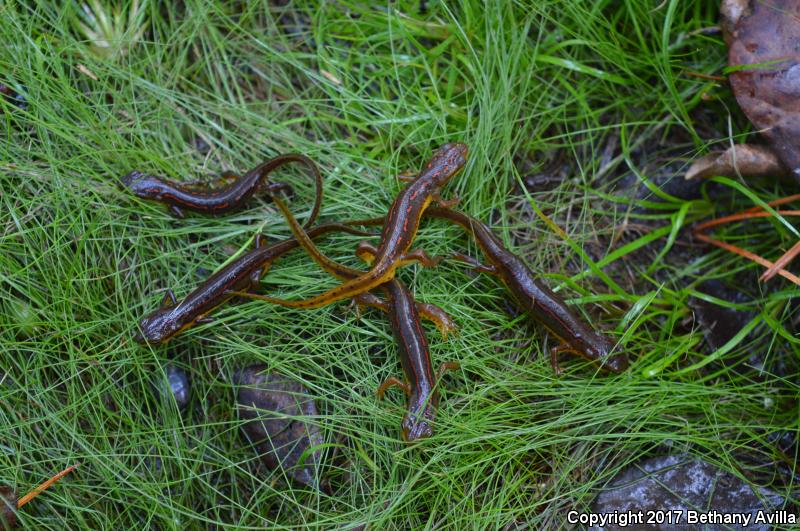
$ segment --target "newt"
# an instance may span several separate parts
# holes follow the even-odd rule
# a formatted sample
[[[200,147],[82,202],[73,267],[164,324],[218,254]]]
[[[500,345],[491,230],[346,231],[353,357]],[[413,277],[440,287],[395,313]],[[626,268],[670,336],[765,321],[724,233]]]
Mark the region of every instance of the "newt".
[[[315,221],[321,205],[321,177],[316,166],[312,160],[300,154],[283,154],[260,164],[240,177],[231,173],[224,173],[221,182],[233,181],[217,189],[198,189],[134,170],[121,178],[121,184],[138,197],[166,204],[177,217],[183,217],[183,209],[215,216],[225,214],[243,207],[246,203],[260,188],[271,196],[282,191],[292,192],[291,186],[286,183],[279,182],[271,183],[267,181],[267,175],[281,165],[291,162],[301,162],[311,170],[316,182],[317,194],[312,212],[304,226],[309,228]]]
[[[490,263],[484,264],[463,254],[456,254],[455,258],[473,265],[477,271],[497,276],[505,285],[519,304],[534,319],[540,322],[563,343],[552,350],[551,355],[554,370],[558,373],[557,355],[561,352],[571,352],[599,364],[603,369],[616,373],[624,372],[630,364],[624,352],[615,352],[615,345],[607,338],[591,329],[585,322],[578,318],[560,298],[540,281],[520,257],[508,250],[487,225],[469,215],[447,208],[431,207],[425,212],[425,216],[444,219],[459,225],[472,236]]]
[[[167,290],[159,308],[142,319],[139,324],[140,330],[134,338],[138,343],[163,344],[183,331],[199,323],[206,322],[206,316],[229,299],[235,296],[235,292],[250,290],[257,287],[263,275],[267,273],[273,261],[282,255],[299,246],[298,242],[292,238],[272,245],[265,245],[264,239],[259,235],[256,239],[255,248],[229,264],[216,273],[179,303],[171,289]],[[363,235],[368,234],[337,222],[318,226],[308,231],[309,237],[314,238],[333,231],[343,231]]]
[[[262,238],[258,237],[255,248],[227,265],[194,290],[179,303],[171,290],[167,291],[159,309],[144,317],[139,323],[140,331],[136,333],[134,338],[138,343],[162,344],[194,325],[208,321],[208,314],[225,302],[243,291],[255,289],[274,261],[285,254],[301,245],[293,238],[267,246]],[[451,318],[436,305],[418,303],[417,308],[424,317],[434,322],[443,335],[455,330],[455,326]],[[315,238],[333,231],[342,231],[359,235],[370,235],[349,225],[337,223],[330,223],[315,227],[307,232],[310,238]],[[388,312],[386,302],[371,293],[365,293],[357,300],[359,304],[378,308]]]
[[[396,278],[382,285],[389,294],[388,305],[388,315],[391,328],[398,346],[402,367],[408,383],[403,382],[394,377],[387,379],[378,389],[378,397],[382,398],[386,390],[393,386],[403,389],[408,398],[408,407],[401,424],[403,440],[410,442],[431,436],[439,398],[437,383],[445,371],[458,368],[459,364],[455,362],[442,362],[435,379],[433,372],[428,344],[413,297],[406,286]]]
[[[400,192],[392,204],[386,217],[378,248],[361,241],[355,254],[372,262],[370,269],[326,292],[306,300],[292,301],[250,293],[241,293],[242,296],[263,300],[286,307],[308,309],[319,308],[339,300],[350,298],[374,288],[392,279],[400,266],[416,261],[427,267],[435,266],[441,259],[431,257],[421,249],[409,251],[418,230],[423,213],[434,200],[442,207],[453,206],[458,199],[448,201],[441,198],[439,192],[446,183],[463,169],[467,161],[468,147],[461,143],[450,143],[440,147],[417,177],[411,180],[410,184]],[[287,218],[294,236],[314,260],[321,264],[325,262],[336,264],[321,253],[307,236]],[[280,207],[280,201],[275,196],[274,201]],[[287,210],[282,208],[285,218]]]
[[[378,389],[377,394],[380,399],[388,388],[397,386],[404,390],[408,398],[408,410],[401,424],[403,439],[410,442],[432,435],[438,399],[436,384],[446,370],[458,368],[458,362],[445,362],[439,367],[438,378],[434,379],[427,339],[420,321],[421,314],[435,323],[444,337],[455,328],[449,316],[437,306],[416,302],[406,286],[398,279],[394,278],[378,286],[389,296],[385,301],[370,292],[361,293],[354,298],[357,304],[371,306],[385,311],[388,315],[392,330],[398,345],[401,362],[408,384],[394,377],[387,379]],[[361,272],[338,263],[319,253],[311,256],[323,269],[340,279],[356,278]],[[298,222],[281,198],[275,197],[274,201],[294,232],[301,230]],[[348,225],[358,224],[373,225],[382,224],[383,218],[346,223]]]

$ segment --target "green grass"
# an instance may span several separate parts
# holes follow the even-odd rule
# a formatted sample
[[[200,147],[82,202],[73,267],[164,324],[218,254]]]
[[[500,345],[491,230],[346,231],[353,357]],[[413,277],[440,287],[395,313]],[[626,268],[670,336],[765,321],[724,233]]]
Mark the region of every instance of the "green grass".
[[[698,220],[752,206],[747,191],[766,201],[789,193],[773,183],[717,183],[715,198],[684,200],[662,194],[653,182],[664,174],[679,179],[690,161],[711,145],[754,138],[727,86],[685,75],[686,71],[720,74],[727,54],[720,36],[698,31],[716,23],[718,2],[431,2],[430,12],[420,16],[415,2],[393,2],[375,10],[360,2],[210,2],[138,2],[139,10],[98,33],[77,10],[54,2],[7,2],[0,7],[0,80],[26,92],[26,111],[0,100],[0,350],[0,367],[16,384],[0,388],[0,482],[23,492],[71,463],[82,467],[23,510],[22,523],[41,528],[307,527],[329,529],[369,522],[372,528],[496,528],[504,525],[559,526],[570,508],[584,509],[621,468],[645,456],[684,451],[796,500],[796,487],[786,475],[772,474],[779,462],[794,465],[797,455],[781,453],[771,435],[798,431],[795,287],[780,279],[754,289],[759,269],[737,257],[688,242],[686,227]],[[498,234],[595,326],[623,342],[634,363],[625,376],[603,376],[581,360],[564,360],[565,374],[556,378],[547,361],[553,337],[504,311],[502,286],[448,261],[433,270],[408,267],[399,274],[423,301],[439,304],[458,320],[460,335],[443,341],[428,327],[433,361],[458,360],[462,369],[444,378],[435,437],[410,448],[398,436],[405,401],[398,391],[379,403],[373,393],[382,380],[401,371],[385,317],[370,311],[359,321],[340,304],[309,312],[291,311],[256,302],[224,307],[215,323],[191,330],[163,349],[144,348],[131,341],[137,320],[156,307],[165,288],[184,296],[263,228],[274,239],[289,233],[271,204],[262,202],[229,217],[173,219],[162,207],[133,199],[116,187],[116,178],[135,168],[179,179],[209,179],[225,170],[241,172],[278,153],[296,151],[316,159],[327,180],[322,220],[382,215],[400,188],[396,174],[419,168],[436,146],[450,140],[469,143],[470,165],[446,190],[462,197],[461,208],[492,223]],[[289,485],[262,465],[240,437],[230,378],[237,368],[258,362],[300,379],[318,400],[328,456],[322,472],[336,488],[330,496]],[[714,352],[687,304],[705,279],[743,286],[756,322],[751,333]],[[265,279],[265,292],[307,297],[335,283],[298,252],[280,261]],[[171,357],[191,372],[193,405],[185,416],[155,400],[149,387]],[[720,232],[773,259],[796,240],[779,222],[757,221]],[[431,221],[416,240],[432,254],[476,248],[455,228]],[[551,191],[519,192],[523,159],[540,172],[566,167],[566,178]],[[325,251],[354,265],[354,237],[326,239]],[[657,194],[646,199],[613,189],[624,178],[647,183]],[[286,172],[299,191],[293,210],[306,212],[311,201],[303,177]],[[746,366],[753,349],[766,352],[763,370]],[[204,156],[193,145],[198,137],[212,148]],[[100,32],[112,38],[107,48],[93,41]]]

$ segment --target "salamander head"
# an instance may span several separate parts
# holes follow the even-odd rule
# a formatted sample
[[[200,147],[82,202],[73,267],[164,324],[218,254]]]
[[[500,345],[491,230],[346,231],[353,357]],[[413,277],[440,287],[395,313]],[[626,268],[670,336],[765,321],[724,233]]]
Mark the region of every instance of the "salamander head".
[[[135,170],[120,178],[120,187],[128,190],[135,195],[142,198],[158,200],[161,196],[161,193],[163,189],[164,181],[156,177]]]
[[[159,345],[165,343],[181,330],[181,325],[171,316],[170,308],[163,308],[157,310],[143,318],[139,323],[140,330],[134,336],[134,340],[141,344]]]
[[[601,369],[618,374],[623,373],[629,366],[629,362],[626,353],[617,348],[609,341],[605,337],[598,335],[594,339],[586,344],[584,348],[588,358],[600,364]]]
[[[467,161],[468,153],[468,148],[466,144],[460,143],[449,143],[443,145],[435,152],[422,174],[430,175],[440,187],[447,183],[450,179],[461,171],[464,167]]]
[[[433,423],[435,419],[435,406],[434,401],[430,397],[426,400],[419,399],[412,396],[409,406],[409,410],[405,415],[401,424],[403,440],[407,442],[411,442],[429,437],[433,434]]]

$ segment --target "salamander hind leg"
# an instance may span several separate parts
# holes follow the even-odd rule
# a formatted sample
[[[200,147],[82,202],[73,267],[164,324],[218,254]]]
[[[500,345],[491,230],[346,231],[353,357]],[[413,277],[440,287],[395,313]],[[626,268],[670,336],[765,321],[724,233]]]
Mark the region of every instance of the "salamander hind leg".
[[[426,319],[434,323],[443,339],[447,338],[448,334],[458,334],[458,329],[451,316],[439,307],[433,304],[416,302],[416,306],[421,318]]]
[[[211,186],[212,187],[220,188],[229,185],[237,180],[241,177],[239,175],[233,172],[229,171],[225,171],[221,173],[220,177],[214,180]],[[195,185],[200,185],[207,186],[206,183],[199,182]]]
[[[561,375],[564,371],[560,366],[558,362],[558,355],[564,352],[568,352],[579,355],[581,353],[570,346],[566,344],[561,345],[555,346],[550,350],[551,365],[556,375]]]
[[[456,252],[451,255],[452,259],[466,263],[473,266],[473,270],[476,272],[494,275],[499,275],[496,266],[485,264],[474,258],[465,254]]]
[[[440,263],[444,258],[441,256],[430,256],[427,252],[422,249],[416,249],[406,253],[405,253],[401,259],[401,264],[407,264],[415,261],[419,263],[424,267],[434,267]]]
[[[396,386],[403,390],[407,396],[410,396],[411,390],[408,384],[403,382],[395,377],[390,377],[383,382],[379,387],[376,394],[379,399],[382,399],[386,391],[391,387]]]
[[[437,373],[437,381],[441,379],[446,372],[450,370],[456,370],[460,368],[460,363],[451,361],[452,362],[443,362],[439,367]]]

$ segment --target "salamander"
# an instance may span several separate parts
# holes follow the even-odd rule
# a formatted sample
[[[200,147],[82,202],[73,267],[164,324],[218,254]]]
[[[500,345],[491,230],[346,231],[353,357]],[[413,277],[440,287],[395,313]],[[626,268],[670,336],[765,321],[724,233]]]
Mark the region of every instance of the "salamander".
[[[259,236],[256,240],[256,248],[245,254],[216,273],[179,303],[171,290],[167,291],[160,308],[143,318],[139,323],[140,331],[133,337],[138,343],[162,344],[187,329],[203,321],[209,313],[235,295],[237,291],[249,290],[256,287],[275,259],[300,245],[296,240],[291,239],[267,246]],[[318,226],[308,231],[309,237],[314,238],[333,231],[343,231],[363,235],[368,234],[337,222]]]
[[[359,244],[356,254],[365,259],[374,258],[371,269],[318,296],[306,300],[290,301],[249,293],[241,295],[293,308],[309,309],[322,307],[333,302],[354,296],[374,288],[392,279],[398,267],[416,260],[426,267],[436,265],[441,258],[434,259],[422,250],[409,251],[419,226],[422,215],[434,199],[443,207],[451,206],[458,201],[445,201],[439,195],[439,191],[447,182],[464,168],[467,160],[468,148],[464,143],[444,144],[436,151],[427,165],[395,199],[386,217],[379,246],[376,248],[365,242]],[[314,260],[320,263],[325,261],[332,262],[319,251],[310,239],[287,219],[294,235]]]
[[[389,294],[388,307],[388,315],[391,327],[398,346],[401,363],[408,382],[403,382],[394,377],[388,379],[378,388],[378,395],[381,399],[386,390],[395,385],[404,390],[408,398],[408,408],[401,424],[403,439],[408,442],[431,436],[438,402],[438,392],[436,384],[446,370],[459,368],[457,362],[446,362],[441,365],[435,379],[433,374],[428,343],[420,322],[420,317],[410,292],[399,280],[393,279],[383,285]]]
[[[255,248],[232,262],[212,276],[178,303],[171,290],[167,291],[160,308],[143,318],[139,323],[140,331],[136,333],[134,339],[139,343],[163,344],[183,331],[206,320],[209,313],[229,299],[244,291],[253,289],[258,286],[261,278],[269,269],[274,260],[301,245],[293,238],[267,246],[262,239],[258,237]],[[420,314],[433,322],[444,336],[455,330],[455,325],[450,317],[438,307],[431,304],[417,303],[417,308]],[[371,234],[355,229],[349,225],[337,223],[316,226],[307,233],[312,239],[333,231],[341,231],[361,235]],[[388,312],[388,303],[371,293],[363,293],[355,300],[361,305],[374,307]]]
[[[455,362],[446,362],[441,365],[438,372],[438,378],[434,379],[427,340],[420,321],[421,313],[435,323],[444,337],[455,328],[449,316],[436,306],[416,302],[406,286],[395,278],[378,286],[389,296],[385,301],[370,292],[361,293],[354,298],[357,303],[378,308],[386,312],[398,346],[402,365],[408,384],[393,377],[386,380],[379,388],[377,394],[381,399],[388,387],[397,386],[404,390],[408,397],[408,410],[401,425],[404,440],[413,441],[432,435],[438,397],[436,383],[445,371],[460,366]],[[360,272],[338,263],[318,253],[313,258],[322,268],[340,279],[356,278]],[[293,230],[299,230],[299,223],[282,200],[277,197],[273,200]],[[346,223],[372,225],[381,224],[383,218]]]
[[[271,196],[279,192],[292,190],[288,184],[279,182],[271,183],[266,181],[268,174],[281,165],[291,162],[301,162],[311,170],[316,182],[317,194],[312,212],[304,226],[309,228],[315,221],[321,205],[321,177],[317,168],[312,160],[300,154],[284,154],[273,158],[257,166],[240,177],[230,173],[223,174],[223,181],[234,179],[231,183],[214,190],[196,189],[161,178],[136,171],[131,172],[121,178],[121,184],[138,197],[167,204],[176,216],[183,217],[183,209],[211,215],[222,215],[243,207],[259,188],[263,189]]]
[[[572,352],[601,365],[603,369],[616,373],[624,372],[628,368],[629,362],[624,352],[619,351],[615,352],[614,344],[607,338],[593,330],[573,313],[565,303],[553,292],[538,280],[522,259],[507,249],[485,224],[463,213],[447,208],[431,207],[425,212],[425,216],[445,219],[461,226],[473,237],[489,262],[488,266],[462,254],[457,254],[456,258],[474,265],[476,270],[499,277],[523,309],[532,317],[543,325],[563,343],[552,351],[553,368],[558,372],[557,357],[558,352]]]

